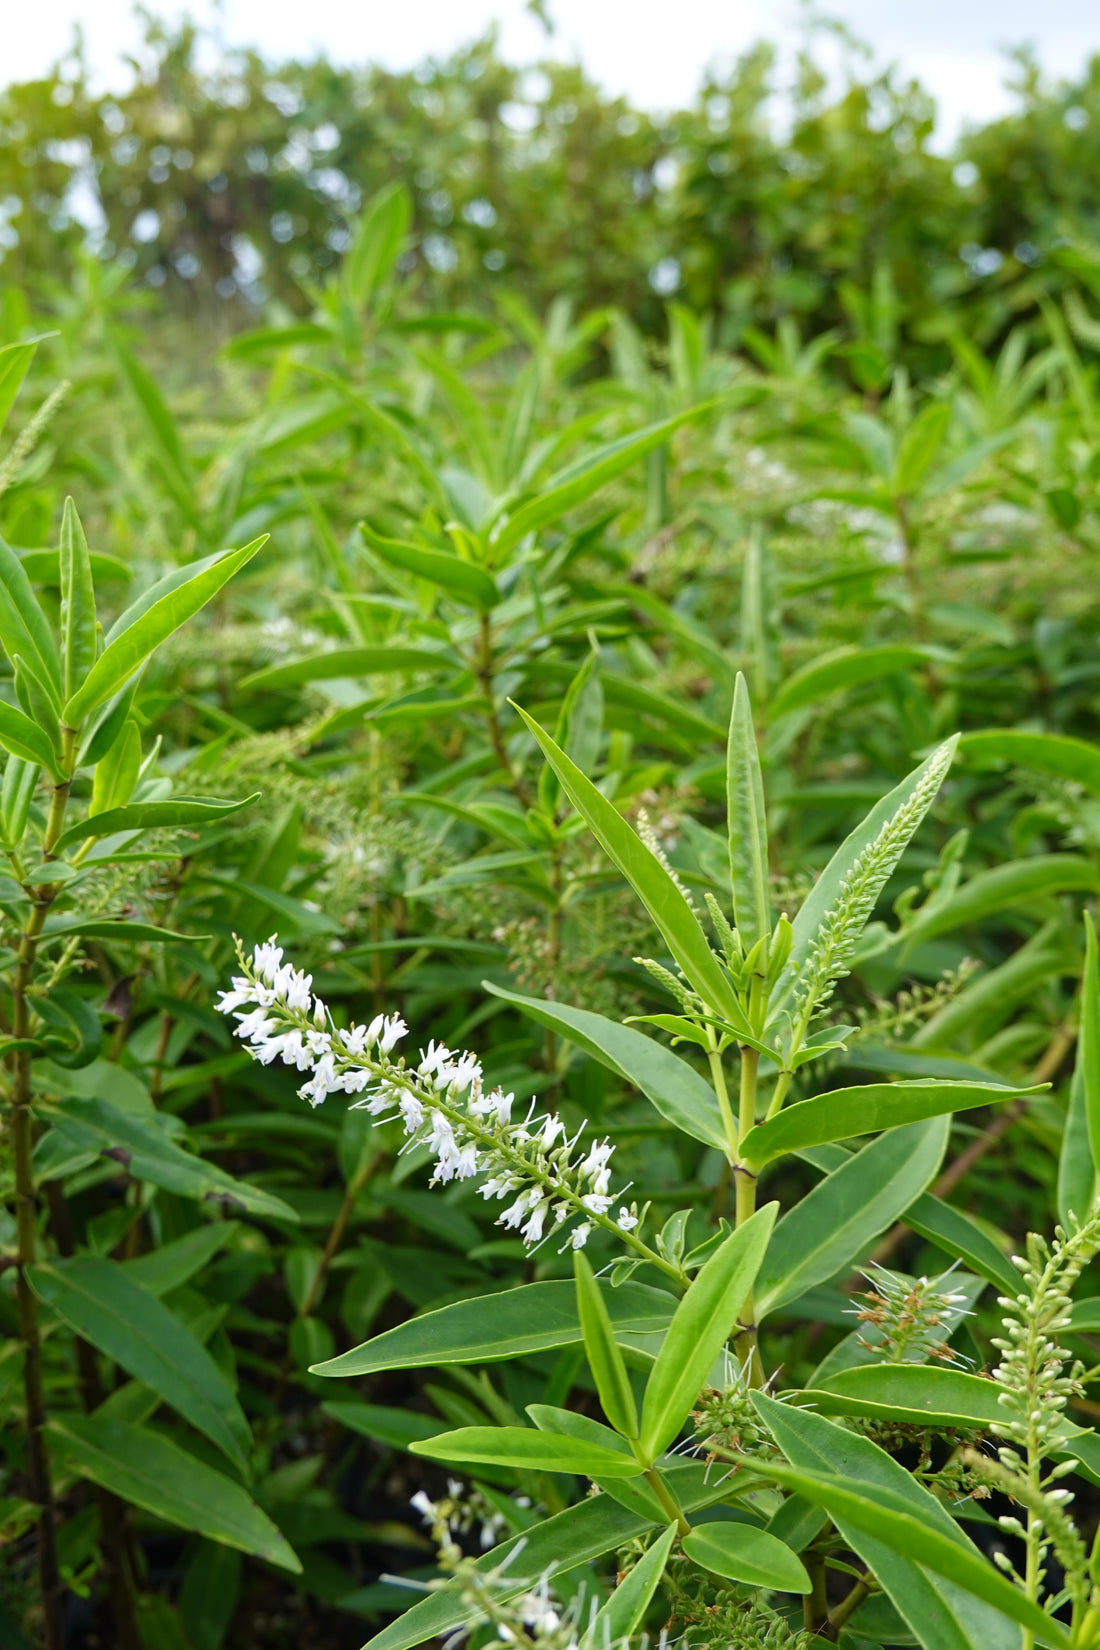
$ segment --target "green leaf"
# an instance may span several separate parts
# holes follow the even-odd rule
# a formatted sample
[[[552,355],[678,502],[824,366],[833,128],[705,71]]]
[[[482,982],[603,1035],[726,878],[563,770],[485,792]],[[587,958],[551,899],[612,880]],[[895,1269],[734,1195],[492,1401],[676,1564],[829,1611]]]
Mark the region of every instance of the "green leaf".
[[[131,944],[183,942],[193,943],[208,936],[181,933],[136,920],[71,917],[63,913],[56,913],[45,920],[42,933],[43,940],[65,937],[91,937]]]
[[[768,836],[762,776],[747,685],[743,673],[737,673],[727,748],[727,817],[730,875],[735,923],[742,937],[746,953],[772,929],[768,884]]]
[[[615,1588],[610,1599],[599,1610],[581,1639],[579,1650],[604,1650],[607,1645],[621,1645],[629,1641],[642,1625],[648,1608],[663,1575],[677,1531],[676,1525],[671,1525],[656,1537],[643,1556]]]
[[[937,1427],[977,1427],[996,1431],[1002,1429],[1007,1415],[999,1402],[1000,1387],[993,1381],[955,1369],[935,1366],[875,1364],[843,1370],[823,1381],[805,1396],[820,1414],[865,1416],[874,1419]]]
[[[322,1411],[340,1425],[369,1438],[406,1451],[414,1441],[422,1441],[437,1435],[441,1430],[440,1423],[431,1417],[408,1410],[357,1402],[334,1402],[321,1404]]]
[[[587,1358],[604,1413],[611,1425],[624,1437],[632,1439],[638,1437],[638,1416],[630,1381],[603,1296],[597,1284],[591,1267],[583,1253],[577,1251],[574,1256],[578,1310]]]
[[[946,400],[925,407],[914,420],[901,442],[892,483],[899,494],[909,494],[917,489],[937,456],[951,420],[953,406]]]
[[[700,1269],[678,1306],[648,1380],[643,1401],[640,1447],[645,1459],[653,1461],[675,1440],[715,1361],[737,1326],[737,1316],[752,1287],[769,1241],[778,1206],[774,1202],[761,1209],[731,1235]]]
[[[873,807],[864,820],[841,844],[817,880],[793,921],[794,938],[790,957],[771,999],[772,1014],[780,1014],[797,981],[804,977],[807,964],[831,913],[865,852],[898,815],[906,819],[906,836],[912,836],[938,791],[937,777],[946,772],[957,742],[957,736],[939,747],[927,760]],[[895,844],[897,851],[881,860],[875,880],[880,889],[895,866],[905,844]],[[916,798],[923,798],[923,805],[915,809]]]
[[[429,581],[459,603],[487,613],[500,603],[501,595],[492,577],[483,568],[449,553],[383,537],[375,533],[366,522],[359,522],[359,528],[365,543],[385,562],[401,571]]]
[[[790,1106],[769,1121],[754,1126],[740,1143],[743,1159],[758,1168],[775,1158],[795,1150],[872,1133],[921,1120],[1043,1092],[1050,1085],[1044,1084],[1013,1089],[999,1084],[963,1083],[927,1079],[889,1084],[870,1084],[837,1090]]]
[[[333,1377],[354,1376],[385,1370],[497,1361],[526,1353],[579,1344],[583,1338],[573,1283],[562,1281],[532,1283],[476,1299],[460,1301],[406,1322],[335,1358],[315,1366],[311,1373]],[[662,1335],[672,1318],[677,1301],[666,1292],[630,1281],[616,1289],[601,1287],[617,1338],[641,1334]]]
[[[156,600],[124,629],[112,631],[112,638],[80,687],[64,706],[63,716],[66,726],[77,728],[85,717],[127,681],[162,642],[176,631],[213,598],[236,572],[250,561],[268,539],[263,535],[241,549],[229,551]]]
[[[420,670],[454,670],[460,667],[460,661],[452,655],[435,650],[401,645],[388,645],[380,647],[351,647],[339,648],[280,665],[270,666],[246,676],[237,684],[239,688],[269,690],[300,685],[307,682]]]
[[[494,535],[492,542],[494,559],[498,560],[530,533],[546,526],[589,497],[639,459],[664,444],[679,427],[709,411],[713,403],[704,403],[599,447],[549,479],[538,495],[520,506]]]
[[[232,1390],[207,1350],[166,1307],[122,1266],[105,1259],[84,1255],[27,1269],[35,1295],[77,1333],[154,1392],[221,1449],[240,1470],[247,1470],[247,1451],[251,1441],[248,1424]]]
[[[144,419],[151,442],[156,467],[174,500],[193,528],[201,525],[190,473],[190,464],[171,413],[155,380],[133,353],[115,336],[112,341],[118,363]]]
[[[1056,1650],[1072,1650],[1067,1634],[1052,1618],[1008,1582],[972,1546],[962,1547],[912,1511],[901,1495],[864,1486],[856,1491],[845,1478],[801,1470],[770,1462],[758,1464],[758,1470],[790,1490],[825,1508],[834,1521],[875,1540],[895,1553],[916,1562],[1034,1632]]]
[[[947,1143],[949,1124],[946,1119],[935,1119],[885,1133],[836,1167],[777,1223],[758,1277],[754,1306],[758,1322],[835,1274],[867,1251],[877,1236],[901,1217],[938,1171]]]
[[[1019,1276],[996,1244],[977,1223],[962,1211],[929,1193],[922,1193],[904,1211],[905,1224],[952,1257],[963,1261],[969,1269],[1006,1292],[1017,1293],[1019,1289]]]
[[[98,1098],[73,1102],[55,1115],[55,1126],[75,1149],[111,1156],[137,1180],[145,1181],[186,1197],[240,1207],[255,1215],[296,1223],[298,1218],[292,1207],[275,1195],[250,1186],[183,1150],[163,1132],[156,1118],[139,1117]]]
[[[123,1499],[171,1523],[256,1556],[293,1573],[301,1573],[299,1561],[278,1529],[241,1487],[152,1429],[94,1415],[86,1417],[71,1415],[46,1423],[51,1447],[71,1469]]]
[[[838,649],[808,664],[790,676],[776,692],[769,707],[769,716],[774,719],[815,702],[831,693],[897,674],[910,672],[938,654],[937,650],[909,645],[890,645],[875,648],[847,647]]]
[[[68,700],[83,682],[95,662],[97,643],[95,596],[87,541],[73,500],[68,496],[65,501],[60,540],[61,624],[63,666],[63,696]]]
[[[645,1094],[662,1116],[696,1140],[724,1151],[726,1145],[717,1099],[709,1084],[691,1066],[653,1039],[591,1011],[520,995],[486,980],[482,986],[493,995],[514,1005],[535,1022],[557,1033]]]
[[[131,717],[126,722],[119,736],[96,766],[93,781],[93,793],[88,809],[89,817],[106,813],[111,810],[125,806],[129,802],[139,779],[142,762],[141,737],[137,721]]]
[[[838,1513],[835,1521],[842,1538],[863,1560],[926,1650],[1020,1650],[1019,1630],[1003,1616],[920,1562],[916,1553],[892,1551],[891,1547]],[[808,1411],[755,1394],[753,1401],[785,1455],[797,1467],[835,1476],[858,1492],[888,1494],[911,1507],[915,1518],[969,1555],[979,1555],[940,1502],[876,1444]]]
[[[209,1222],[134,1259],[123,1263],[126,1273],[154,1295],[159,1297],[179,1287],[205,1267],[239,1229],[235,1222],[218,1220]]]
[[[57,779],[62,777],[58,760],[48,735],[22,711],[0,700],[0,745],[13,755],[25,761],[45,768]]]
[[[60,853],[76,842],[84,839],[158,828],[198,828],[230,815],[259,800],[261,793],[255,793],[243,799],[228,800],[182,797],[109,809],[78,822],[67,829],[58,840],[55,850]]]
[[[1060,1151],[1057,1190],[1058,1219],[1065,1225],[1081,1210],[1091,1210],[1097,1194],[1097,1173],[1090,1146],[1088,1113],[1086,1099],[1084,1062],[1079,1052],[1070,1083],[1069,1104]],[[1018,1276],[1014,1281],[1014,1289],[1019,1290]]]
[[[1033,899],[1056,893],[1100,888],[1100,872],[1083,857],[1065,854],[1052,854],[1006,863],[973,877],[925,918],[919,911],[905,937],[904,958],[918,944],[976,922],[989,915]]]
[[[19,654],[37,666],[39,675],[49,683],[59,709],[61,702],[61,666],[47,619],[36,597],[20,558],[0,538],[0,642],[11,661]]]
[[[401,183],[392,183],[383,189],[371,200],[356,226],[351,243],[342,263],[340,275],[342,287],[350,302],[362,306],[367,305],[374,291],[390,276],[408,230],[411,218],[411,204],[407,190]]]
[[[526,712],[515,707],[538,743],[572,803],[622,875],[626,878],[648,911],[685,976],[709,1006],[739,1026],[745,1021],[736,995],[690,906],[668,871],[628,825],[616,809]]]
[[[1095,925],[1090,913],[1085,915],[1086,958],[1083,978],[1079,1053],[1088,1136],[1094,1167],[1100,1172],[1100,969]],[[1086,1211],[1081,1210],[1081,1219],[1085,1218]]]
[[[7,418],[29,369],[39,339],[22,343],[12,343],[0,348],[0,431],[2,431]]]
[[[723,1521],[699,1524],[683,1539],[683,1551],[693,1561],[714,1574],[749,1585],[790,1593],[808,1594],[813,1586],[804,1565],[790,1547],[773,1535],[747,1524]]]
[[[959,750],[962,755],[1009,762],[1015,766],[1030,768],[1078,783],[1095,795],[1100,795],[1100,746],[1067,736],[1011,730],[987,730],[964,734],[960,739]]]
[[[511,1467],[597,1476],[630,1477],[639,1476],[643,1469],[636,1459],[613,1449],[566,1436],[522,1427],[490,1427],[472,1426],[411,1443],[409,1452],[456,1466],[483,1465]]]

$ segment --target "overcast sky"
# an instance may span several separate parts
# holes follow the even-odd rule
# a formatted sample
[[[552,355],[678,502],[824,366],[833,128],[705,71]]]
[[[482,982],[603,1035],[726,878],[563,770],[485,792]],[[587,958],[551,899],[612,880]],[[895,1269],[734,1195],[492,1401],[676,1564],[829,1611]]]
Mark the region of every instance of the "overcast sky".
[[[549,41],[521,0],[194,0],[146,0],[150,11],[170,18],[187,9],[197,21],[214,23],[227,43],[256,45],[273,56],[322,53],[339,62],[377,61],[391,67],[408,67],[428,53],[443,54],[498,20],[505,54],[519,62],[546,55],[579,59],[604,86],[650,108],[671,108],[690,99],[709,60],[732,56],[761,35],[792,45],[800,36],[798,0],[547,0],[557,31]],[[834,0],[820,9],[843,20],[873,45],[880,59],[895,61],[934,92],[942,108],[943,142],[966,121],[982,122],[1006,107],[1004,48],[1030,41],[1052,76],[1075,75],[1100,47],[1100,0],[914,0]],[[82,23],[92,64],[104,83],[120,82],[119,56],[140,37],[129,0],[0,0],[0,78],[19,79],[41,74],[70,41],[74,22]]]

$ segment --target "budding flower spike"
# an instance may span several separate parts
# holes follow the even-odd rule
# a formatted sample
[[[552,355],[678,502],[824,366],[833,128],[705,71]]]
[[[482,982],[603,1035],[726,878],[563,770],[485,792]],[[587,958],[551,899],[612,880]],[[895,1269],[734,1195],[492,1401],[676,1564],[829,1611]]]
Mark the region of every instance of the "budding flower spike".
[[[607,1139],[592,1143],[584,1156],[579,1149],[580,1131],[570,1139],[564,1122],[554,1112],[535,1117],[534,1102],[522,1120],[513,1119],[514,1095],[485,1087],[481,1063],[471,1053],[454,1054],[444,1045],[431,1040],[414,1068],[393,1052],[410,1029],[399,1015],[377,1015],[369,1024],[336,1029],[323,1001],[312,992],[312,977],[293,968],[274,937],[255,946],[250,960],[237,942],[241,973],[232,977],[230,990],[220,992],[217,1010],[236,1019],[236,1034],[260,1064],[280,1063],[310,1075],[297,1092],[315,1108],[331,1094],[357,1096],[351,1103],[381,1120],[399,1119],[408,1138],[404,1150],[425,1144],[435,1156],[431,1185],[486,1176],[478,1192],[487,1200],[510,1201],[496,1223],[517,1230],[529,1248],[560,1232],[573,1250],[583,1248],[596,1225],[614,1233],[639,1255],[670,1272],[669,1265],[634,1234],[642,1217],[634,1204],[621,1204],[616,1218],[609,1213],[618,1199],[610,1190],[612,1145]]]

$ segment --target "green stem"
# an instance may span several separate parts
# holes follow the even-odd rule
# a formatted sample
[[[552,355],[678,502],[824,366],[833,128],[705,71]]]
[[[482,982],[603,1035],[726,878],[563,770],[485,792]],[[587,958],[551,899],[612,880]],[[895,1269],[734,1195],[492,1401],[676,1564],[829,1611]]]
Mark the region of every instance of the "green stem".
[[[750,1386],[761,1387],[765,1381],[759,1352],[753,1293],[751,1289],[743,1302],[734,1344],[736,1355],[742,1367],[748,1365],[748,1378]],[[742,1140],[755,1125],[759,1052],[743,1045],[740,1052],[739,1131]],[[739,1159],[732,1164],[736,1185],[736,1224],[739,1229],[755,1213],[757,1177],[747,1164]]]
[[[727,1143],[727,1156],[731,1164],[736,1160],[739,1142],[738,1129],[729,1097],[721,1055],[718,1050],[714,1030],[708,1025],[707,1034],[713,1046],[708,1049],[708,1058],[713,1084],[718,1101],[723,1127]]]
[[[690,1533],[690,1525],[655,1468],[649,1467],[643,1474],[645,1480],[665,1512],[670,1524],[676,1525],[682,1538]]]
[[[828,1614],[827,1621],[831,1634],[835,1636],[861,1602],[870,1594],[873,1586],[873,1580],[869,1573],[856,1582],[844,1599]]]
[[[510,787],[520,805],[525,811],[531,806],[532,800],[526,785],[514,771],[508,756],[494,698],[494,663],[490,620],[487,614],[482,614],[479,623],[478,642],[474,670],[485,701],[485,711],[491,745],[499,765],[506,776]]]

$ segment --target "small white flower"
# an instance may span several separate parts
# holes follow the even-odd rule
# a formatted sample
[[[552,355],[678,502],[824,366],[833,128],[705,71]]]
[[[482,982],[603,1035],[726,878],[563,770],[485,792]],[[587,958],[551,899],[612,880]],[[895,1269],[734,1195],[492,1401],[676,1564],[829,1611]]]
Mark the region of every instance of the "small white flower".
[[[584,1247],[590,1234],[593,1229],[590,1223],[582,1223],[573,1230],[570,1240],[573,1249],[578,1250]]]
[[[254,947],[253,967],[255,974],[267,984],[272,985],[282,961],[283,950],[275,944],[276,936],[273,935],[268,941]]]
[[[613,1146],[606,1138],[601,1142],[593,1143],[587,1156],[580,1167],[580,1173],[587,1178],[603,1172],[614,1150]]]
[[[557,1139],[565,1133],[565,1126],[561,1119],[555,1114],[547,1114],[540,1132],[541,1143],[544,1150],[548,1151],[552,1149]]]
[[[521,1233],[524,1243],[533,1244],[541,1240],[545,1219],[549,1206],[548,1202],[540,1202],[530,1216]]]
[[[245,1015],[238,1016],[238,1024],[235,1035],[241,1039],[261,1041],[267,1038],[268,1034],[275,1029],[275,1022],[268,1018],[264,1008],[260,1007]]]
[[[420,1513],[425,1522],[432,1523],[436,1516],[436,1504],[432,1502],[425,1491],[419,1489],[410,1499],[410,1504],[416,1511]]]
[[[380,1043],[382,1053],[389,1053],[400,1039],[408,1033],[408,1027],[401,1017],[397,1015],[385,1018]]]
[[[621,1207],[619,1213],[617,1220],[617,1224],[622,1231],[627,1232],[633,1230],[638,1224],[638,1217],[625,1207]]]
[[[234,979],[233,984],[233,989],[229,991],[219,991],[218,995],[219,999],[215,1006],[217,1013],[228,1014],[247,1003],[251,1003],[254,999],[247,981]]]
[[[469,1144],[462,1148],[458,1154],[455,1166],[455,1173],[457,1178],[462,1179],[471,1178],[479,1172],[480,1166],[477,1153],[477,1148],[475,1144]]]
[[[596,1193],[589,1193],[580,1199],[582,1206],[594,1214],[602,1216],[606,1213],[613,1200],[610,1196],[603,1195]]]
[[[420,1101],[412,1094],[406,1093],[401,1096],[398,1104],[406,1132],[411,1134],[422,1126],[424,1119],[424,1108]],[[392,1103],[389,1097],[385,1097],[382,1101],[379,1109],[383,1109]]]

